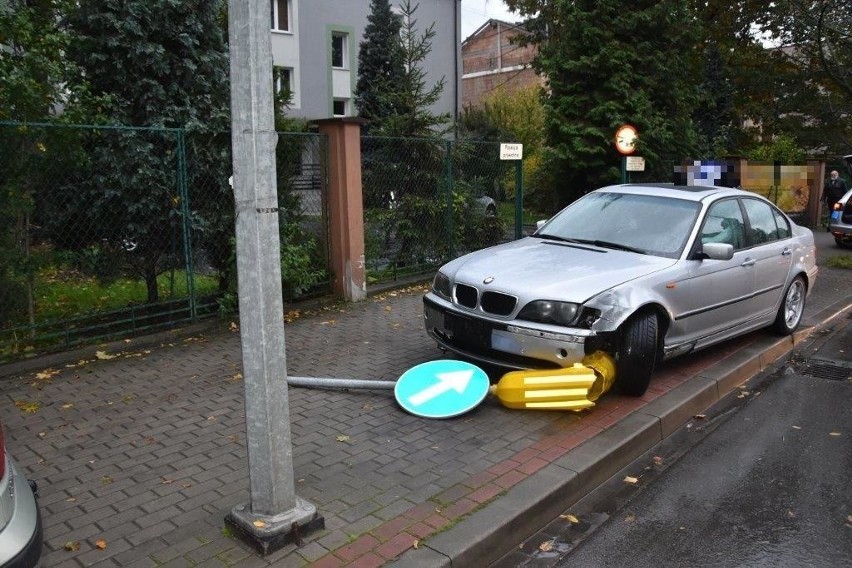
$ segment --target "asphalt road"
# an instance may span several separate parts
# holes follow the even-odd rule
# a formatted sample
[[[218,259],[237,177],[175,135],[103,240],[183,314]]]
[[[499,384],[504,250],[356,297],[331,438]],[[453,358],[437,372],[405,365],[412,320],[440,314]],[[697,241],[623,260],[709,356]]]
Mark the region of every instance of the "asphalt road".
[[[848,479],[852,466],[852,380],[852,366],[845,369],[847,379],[809,376],[812,365],[801,361],[776,372],[765,384],[765,390],[753,392],[748,403],[733,411],[722,424],[618,514],[555,566],[789,566],[834,567],[852,563],[852,485]],[[852,335],[846,333],[847,346],[852,345]]]

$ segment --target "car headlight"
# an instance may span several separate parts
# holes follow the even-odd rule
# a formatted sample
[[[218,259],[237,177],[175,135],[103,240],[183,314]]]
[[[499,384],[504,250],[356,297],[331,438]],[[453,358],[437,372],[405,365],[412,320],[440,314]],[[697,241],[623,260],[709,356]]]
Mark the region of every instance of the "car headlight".
[[[444,274],[439,271],[436,274],[433,280],[432,289],[436,294],[447,299],[451,299],[452,293],[450,279]]]
[[[573,303],[544,300],[538,300],[529,303],[521,310],[517,318],[535,322],[568,326],[573,325],[589,329],[598,318],[601,312],[590,308],[584,308],[578,304]]]

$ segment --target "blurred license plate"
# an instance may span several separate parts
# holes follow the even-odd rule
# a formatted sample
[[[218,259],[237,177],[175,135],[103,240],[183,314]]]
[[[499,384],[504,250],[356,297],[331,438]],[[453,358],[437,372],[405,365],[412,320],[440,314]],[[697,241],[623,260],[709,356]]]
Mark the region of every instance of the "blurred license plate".
[[[454,314],[449,312],[445,312],[444,317],[444,322],[445,328],[452,334],[454,341],[486,347],[491,347],[490,343],[491,331],[490,326],[484,323],[474,319]]]
[[[834,221],[839,221],[841,216],[841,212],[839,211],[833,211],[831,214],[831,220]]]

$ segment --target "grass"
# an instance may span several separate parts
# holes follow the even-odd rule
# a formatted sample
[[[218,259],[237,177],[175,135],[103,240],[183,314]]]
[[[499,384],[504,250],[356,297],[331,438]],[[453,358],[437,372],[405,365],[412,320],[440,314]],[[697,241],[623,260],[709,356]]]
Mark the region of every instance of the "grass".
[[[76,271],[53,269],[45,269],[37,276],[35,289],[37,321],[46,321],[73,317],[94,312],[105,312],[120,309],[133,304],[144,304],[147,300],[147,291],[144,281],[130,278],[120,278],[110,283],[101,283]],[[185,270],[160,274],[157,281],[161,301],[188,297]],[[217,290],[218,283],[216,277],[194,275],[194,287],[198,296]]]
[[[825,265],[832,268],[848,269],[852,269],[852,255],[840,255],[838,256],[834,256],[829,258],[825,260]]]

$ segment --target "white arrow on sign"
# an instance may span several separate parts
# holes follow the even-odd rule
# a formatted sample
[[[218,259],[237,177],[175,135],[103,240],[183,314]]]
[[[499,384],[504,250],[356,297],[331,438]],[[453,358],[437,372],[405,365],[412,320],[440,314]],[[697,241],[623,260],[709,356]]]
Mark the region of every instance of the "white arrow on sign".
[[[436,374],[439,382],[429,387],[410,397],[409,401],[412,406],[418,406],[427,402],[450,390],[454,390],[462,395],[474,373],[474,370],[466,370]]]

